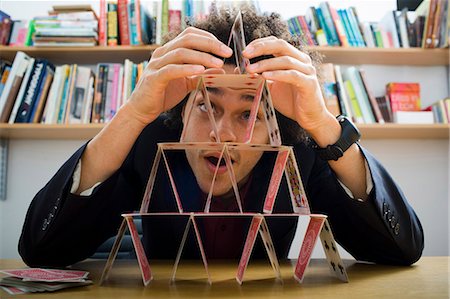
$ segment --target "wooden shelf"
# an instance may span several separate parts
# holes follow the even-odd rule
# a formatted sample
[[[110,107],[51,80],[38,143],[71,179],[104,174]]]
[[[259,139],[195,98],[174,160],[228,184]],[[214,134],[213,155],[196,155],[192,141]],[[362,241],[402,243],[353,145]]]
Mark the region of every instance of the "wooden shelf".
[[[389,123],[387,124],[359,124],[357,125],[361,132],[363,141],[365,139],[449,139],[450,131],[450,124],[395,124]]]
[[[56,64],[70,64],[74,63],[83,64],[95,64],[101,62],[109,62],[122,63],[127,58],[137,63],[143,61],[148,60],[152,51],[156,49],[159,45],[148,45],[144,46],[125,46],[105,47],[103,46],[91,47],[14,47],[0,46],[0,57],[5,58],[11,61],[13,60],[17,51],[22,51],[36,58],[45,58]],[[445,66],[450,64],[450,51],[448,48],[444,49],[400,48],[401,49],[334,47],[313,47],[325,56],[323,62],[330,62],[338,64],[365,64],[398,65],[427,66],[443,65]]]
[[[13,61],[14,58],[17,51],[22,51],[35,58],[45,58],[55,64],[96,64],[100,62],[117,63],[123,63],[125,59],[129,59],[134,62],[137,63],[148,60],[150,58],[152,51],[159,47],[156,45],[148,45],[144,46],[121,46],[109,47],[105,46],[87,47],[12,47],[0,46],[0,57]]]
[[[324,55],[324,62],[331,62],[337,64],[366,64],[391,65],[429,66],[446,65],[450,64],[450,48],[436,49],[408,48],[378,48],[326,47],[312,47]]]
[[[79,140],[87,140],[95,136],[104,126],[104,124],[72,125],[52,125],[30,124],[0,124],[0,138],[15,139],[45,139],[68,140],[72,139]],[[450,125],[446,124],[415,125],[405,124],[358,124],[362,134],[362,140],[375,139],[449,139],[450,131]]]

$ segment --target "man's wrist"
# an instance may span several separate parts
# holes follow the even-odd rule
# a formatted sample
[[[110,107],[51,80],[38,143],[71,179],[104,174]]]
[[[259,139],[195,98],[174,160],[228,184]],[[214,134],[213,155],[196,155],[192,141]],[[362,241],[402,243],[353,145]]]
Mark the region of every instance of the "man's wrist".
[[[320,124],[313,129],[308,130],[308,132],[311,137],[319,147],[323,148],[331,144],[333,144],[338,140],[341,135],[342,130],[340,125],[337,119],[331,114],[327,114],[327,115],[323,120],[318,123]]]

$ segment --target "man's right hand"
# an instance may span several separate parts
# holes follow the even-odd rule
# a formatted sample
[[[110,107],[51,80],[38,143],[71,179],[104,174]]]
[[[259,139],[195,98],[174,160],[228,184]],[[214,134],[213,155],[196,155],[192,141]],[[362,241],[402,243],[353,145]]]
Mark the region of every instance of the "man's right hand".
[[[172,40],[163,46],[156,49],[128,101],[127,105],[134,118],[140,121],[143,125],[147,125],[157,118],[160,114],[172,108],[176,105],[191,91],[196,88],[197,81],[194,76],[204,73],[205,68],[221,68],[224,61],[212,55],[214,54],[220,57],[230,57],[233,51],[209,32],[193,27],[189,27]]]

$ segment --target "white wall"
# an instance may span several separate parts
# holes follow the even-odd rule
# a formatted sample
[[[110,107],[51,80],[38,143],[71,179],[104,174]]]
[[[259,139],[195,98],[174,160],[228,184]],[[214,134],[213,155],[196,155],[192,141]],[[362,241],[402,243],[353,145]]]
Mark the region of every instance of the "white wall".
[[[425,231],[425,255],[448,255],[450,243],[449,236],[449,215],[450,147],[449,140],[366,140],[361,141],[383,163],[400,185],[420,218]],[[60,166],[83,142],[75,140],[57,141],[10,140],[9,147],[7,197],[6,201],[0,201],[0,258],[17,258],[17,243],[27,208],[33,196],[51,177]],[[383,94],[384,84],[389,81],[420,81],[422,88],[422,101],[424,106],[449,95],[448,84],[449,77],[446,67],[414,67],[370,66],[365,67],[369,83],[376,95]],[[29,19],[36,15],[44,15],[56,1],[16,1],[0,0],[0,9],[10,13],[13,18]],[[356,6],[362,20],[378,21],[389,9],[395,9],[395,1],[347,1],[329,1],[334,7]],[[320,1],[262,1],[260,5],[263,11],[276,10],[286,18],[299,14],[311,5],[317,6]],[[64,1],[64,3],[77,3],[84,2],[93,4],[94,9],[98,9],[97,1]],[[315,255],[322,256],[321,249],[315,251]]]

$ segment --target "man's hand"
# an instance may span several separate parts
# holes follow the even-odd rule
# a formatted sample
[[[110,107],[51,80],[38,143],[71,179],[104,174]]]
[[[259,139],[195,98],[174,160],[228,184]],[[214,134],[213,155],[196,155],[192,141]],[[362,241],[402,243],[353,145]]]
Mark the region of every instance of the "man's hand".
[[[269,83],[269,87],[273,100],[275,108],[284,115],[294,120],[303,128],[311,133],[319,130],[327,124],[334,122],[337,124],[332,114],[327,111],[321,91],[315,68],[312,64],[311,58],[307,54],[302,52],[284,40],[272,36],[255,40],[248,44],[242,55],[250,59],[264,55],[270,55],[274,56],[273,58],[265,59],[249,65],[246,70],[250,73],[260,73]]]
[[[230,57],[233,51],[210,33],[190,26],[175,38],[163,46],[155,50],[136,87],[127,103],[134,117],[146,125],[154,120],[162,113],[172,108],[180,102],[191,90],[195,89],[197,81],[192,77],[203,73],[206,68],[220,68],[224,65],[222,60],[213,56],[212,54],[222,57]]]

